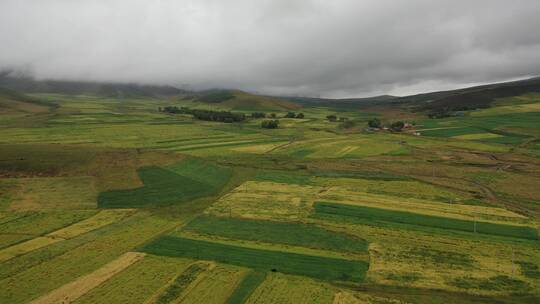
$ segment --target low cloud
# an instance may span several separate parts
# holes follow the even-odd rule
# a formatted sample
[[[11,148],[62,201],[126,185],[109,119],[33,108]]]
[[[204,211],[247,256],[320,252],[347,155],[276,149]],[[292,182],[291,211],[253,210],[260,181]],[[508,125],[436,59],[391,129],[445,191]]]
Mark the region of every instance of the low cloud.
[[[406,94],[525,77],[540,74],[540,6],[540,1],[475,0],[471,1],[407,0],[377,0],[369,1],[347,0],[328,1],[316,0],[229,0],[179,0],[77,0],[2,0],[0,4],[0,68],[23,69],[40,78],[104,81],[123,81],[147,83],[181,85],[196,89],[215,87],[241,89],[269,94],[338,97],[364,96],[383,93]]]

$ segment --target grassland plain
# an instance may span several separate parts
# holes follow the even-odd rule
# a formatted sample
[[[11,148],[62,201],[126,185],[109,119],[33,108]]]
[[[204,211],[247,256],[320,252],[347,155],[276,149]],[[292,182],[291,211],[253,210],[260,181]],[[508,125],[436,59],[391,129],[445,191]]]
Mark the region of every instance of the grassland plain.
[[[377,114],[359,110],[304,106],[304,119],[281,118],[290,109],[274,100],[241,93],[235,101],[211,104],[191,98],[116,98],[85,95],[39,94],[32,95],[44,103],[0,100],[0,123],[3,132],[0,141],[0,251],[30,244],[30,248],[0,263],[0,303],[28,303],[96,272],[128,252],[142,248],[156,250],[86,292],[74,303],[142,303],[158,299],[192,264],[208,263],[215,265],[197,274],[195,281],[172,293],[173,302],[199,303],[538,303],[540,293],[538,240],[520,238],[523,229],[531,237],[540,217],[538,182],[538,96],[533,94],[497,100],[492,108],[465,112],[460,116],[432,120],[404,109],[378,107]],[[172,115],[158,112],[156,108],[171,105],[214,110],[275,112],[282,124],[275,130],[260,129],[261,118],[233,124],[198,121],[187,115]],[[313,216],[320,201],[360,208],[382,210],[382,220],[360,218],[346,221],[342,215]],[[400,117],[414,120],[422,136],[403,133],[363,132],[366,121],[378,115],[386,124]],[[326,119],[330,113],[353,121],[357,126],[347,129]],[[434,218],[451,226],[443,228],[419,226]],[[454,230],[454,225],[470,227],[476,220],[478,233]],[[99,200],[111,194],[115,203],[102,209]],[[480,233],[486,226],[496,234],[511,232],[512,237]],[[116,210],[134,206],[145,207],[137,210]],[[255,97],[257,107],[245,107]],[[414,225],[398,222],[413,219]],[[350,275],[342,283],[343,273]]]
[[[159,255],[184,257],[208,260],[214,260],[219,262],[268,271],[279,271],[284,273],[299,274],[328,280],[361,281],[368,268],[368,263],[361,261],[349,261],[349,260],[307,255],[278,251],[255,249],[250,248],[179,237],[167,236],[163,236],[139,249],[143,252]]]

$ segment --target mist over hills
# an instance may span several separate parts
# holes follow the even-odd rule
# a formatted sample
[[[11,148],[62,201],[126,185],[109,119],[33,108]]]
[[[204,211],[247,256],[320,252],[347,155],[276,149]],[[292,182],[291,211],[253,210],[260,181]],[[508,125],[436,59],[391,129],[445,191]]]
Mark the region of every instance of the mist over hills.
[[[384,95],[369,97],[336,99],[293,96],[266,96],[233,89],[213,89],[198,91],[192,91],[181,89],[171,85],[154,85],[130,83],[93,82],[58,80],[37,80],[27,76],[13,76],[8,72],[1,72],[0,77],[0,88],[25,93],[50,93],[73,94],[86,94],[117,98],[136,98],[180,96],[186,98],[190,98],[203,103],[222,103],[239,110],[264,110],[276,108],[281,109],[299,109],[302,105],[309,106],[320,106],[336,108],[352,108],[360,106],[368,106],[394,104],[413,108],[418,111],[436,112],[441,111],[456,111],[490,107],[494,99],[536,92],[540,92],[540,77],[508,82],[497,83],[445,91],[437,91],[405,96]]]

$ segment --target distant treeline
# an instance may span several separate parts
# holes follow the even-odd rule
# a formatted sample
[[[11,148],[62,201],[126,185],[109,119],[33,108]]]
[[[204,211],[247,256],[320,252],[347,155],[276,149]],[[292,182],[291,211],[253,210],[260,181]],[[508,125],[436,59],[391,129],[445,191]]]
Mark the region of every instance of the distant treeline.
[[[246,120],[247,116],[243,113],[236,113],[228,111],[215,111],[209,110],[191,109],[187,107],[167,106],[162,108],[160,107],[157,109],[161,112],[176,114],[186,114],[193,115],[193,117],[200,120],[226,122],[226,123],[239,122]],[[276,118],[276,114],[274,113],[267,114],[263,112],[253,112],[250,117],[254,119],[259,118]],[[304,114],[302,113],[289,112],[283,117],[288,118],[304,118]],[[273,120],[268,124],[262,128],[277,128],[277,123]]]
[[[192,115],[196,119],[208,121],[216,121],[228,123],[244,121],[246,118],[243,113],[235,113],[227,111],[218,111],[195,109],[191,109],[187,107],[166,106],[166,107],[160,109],[161,112],[164,112],[176,114],[188,114]]]

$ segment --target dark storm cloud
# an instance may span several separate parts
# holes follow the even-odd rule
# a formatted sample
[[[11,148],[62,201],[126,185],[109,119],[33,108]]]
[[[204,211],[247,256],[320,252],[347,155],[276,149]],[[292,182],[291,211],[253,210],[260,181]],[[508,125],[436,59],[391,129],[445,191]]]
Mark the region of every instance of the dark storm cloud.
[[[473,1],[401,0],[338,0],[334,1],[266,0],[190,0],[173,1],[125,0],[1,0],[0,5],[0,68],[13,68],[31,71],[36,77],[66,79],[112,81],[128,81],[171,84],[188,84],[195,88],[222,87],[237,88],[266,93],[346,97],[383,93],[404,94],[536,75],[540,73],[540,0],[477,0]]]

